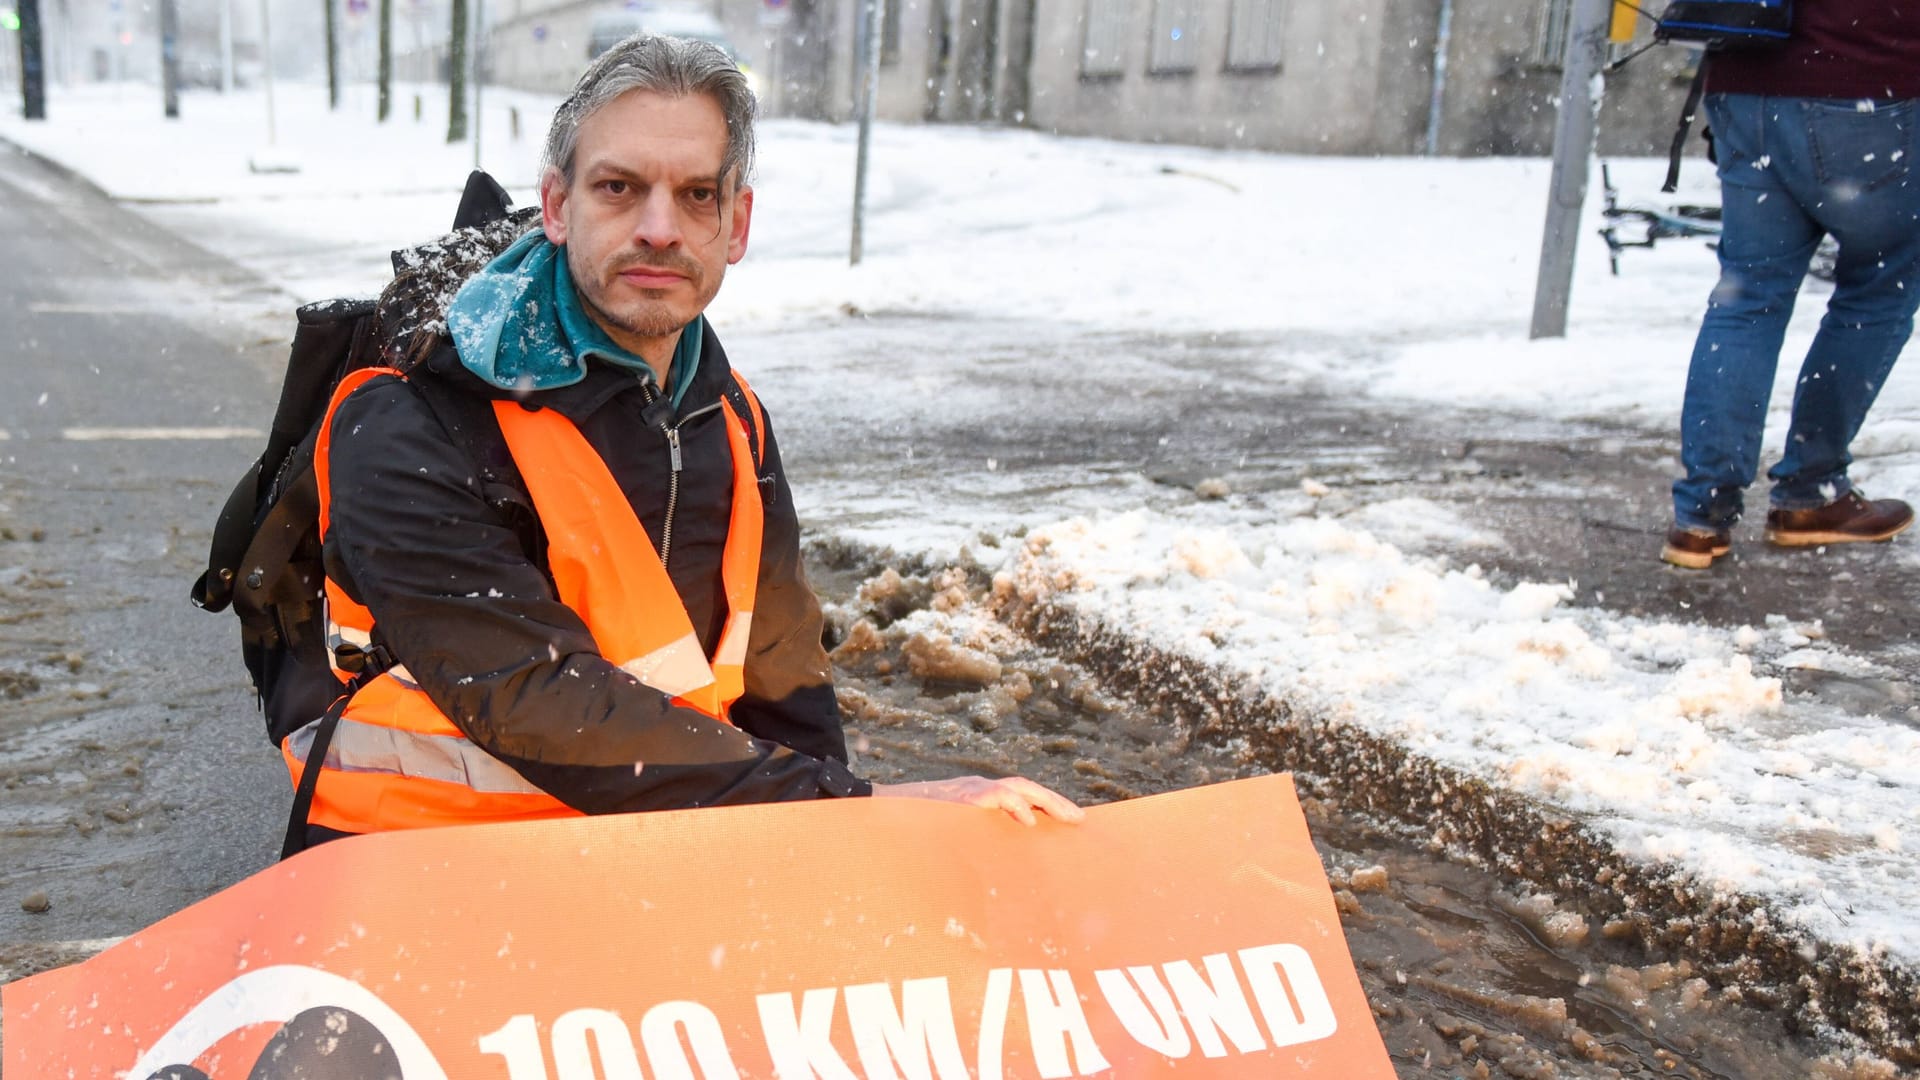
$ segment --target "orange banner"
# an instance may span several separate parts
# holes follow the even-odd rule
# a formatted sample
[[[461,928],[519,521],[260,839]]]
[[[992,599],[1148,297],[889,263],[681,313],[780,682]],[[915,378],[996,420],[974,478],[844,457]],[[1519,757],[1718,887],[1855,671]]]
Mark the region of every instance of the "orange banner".
[[[684,1080],[747,1077],[787,1080],[937,1080],[1084,1077],[1392,1077],[1289,777],[1275,775],[1092,808],[1084,824],[1022,827],[1001,813],[927,801],[856,799],[415,831],[337,841],[270,868],[83,963],[0,987],[6,1076],[194,1080],[445,1080]]]

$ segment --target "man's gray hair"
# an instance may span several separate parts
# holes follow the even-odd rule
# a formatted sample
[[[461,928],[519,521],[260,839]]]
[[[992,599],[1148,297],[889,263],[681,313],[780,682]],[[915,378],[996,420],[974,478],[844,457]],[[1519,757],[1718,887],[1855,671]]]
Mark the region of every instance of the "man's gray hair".
[[[643,33],[624,39],[594,61],[577,83],[572,95],[555,111],[545,151],[545,165],[558,169],[568,187],[574,181],[576,144],[581,124],[598,110],[630,91],[645,90],[677,98],[701,93],[711,97],[721,109],[727,126],[727,146],[720,173],[723,184],[731,177],[731,190],[737,191],[752,174],[756,101],[745,75],[723,49],[710,42]]]

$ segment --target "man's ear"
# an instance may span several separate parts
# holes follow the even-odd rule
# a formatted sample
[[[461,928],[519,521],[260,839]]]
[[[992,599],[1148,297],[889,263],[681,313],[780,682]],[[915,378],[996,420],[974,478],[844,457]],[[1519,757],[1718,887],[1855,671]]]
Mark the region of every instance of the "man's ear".
[[[563,208],[568,194],[566,180],[558,168],[549,167],[543,175],[540,187],[543,231],[550,242],[557,246],[567,243],[567,232]]]
[[[747,250],[753,200],[753,189],[743,186],[736,195],[728,241],[727,260],[730,265],[739,262],[744,256]]]

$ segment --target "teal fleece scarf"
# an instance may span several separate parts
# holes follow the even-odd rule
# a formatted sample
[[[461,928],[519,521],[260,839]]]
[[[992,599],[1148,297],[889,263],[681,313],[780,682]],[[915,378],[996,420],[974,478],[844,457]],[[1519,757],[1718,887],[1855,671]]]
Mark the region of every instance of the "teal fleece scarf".
[[[459,290],[448,310],[447,326],[463,366],[485,381],[504,390],[539,391],[570,385],[584,379],[588,360],[596,360],[636,372],[649,383],[656,381],[646,361],[621,348],[585,313],[574,287],[563,251],[536,229],[507,248]],[[669,369],[667,393],[677,410],[700,364],[704,319],[699,315],[683,329]]]

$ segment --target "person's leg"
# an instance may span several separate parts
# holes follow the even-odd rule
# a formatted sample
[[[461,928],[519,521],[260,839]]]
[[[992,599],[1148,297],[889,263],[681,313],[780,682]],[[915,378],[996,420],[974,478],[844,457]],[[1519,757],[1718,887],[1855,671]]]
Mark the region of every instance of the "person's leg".
[[[1771,117],[1780,100],[1749,95],[1709,95],[1706,113],[1715,138],[1723,200],[1723,232],[1718,249],[1721,271],[1693,350],[1682,409],[1681,460],[1686,475],[1673,484],[1675,522],[1678,529],[1722,533],[1741,515],[1744,490],[1754,479],[1780,347],[1798,289],[1822,232],[1787,192],[1774,168]]]
[[[1806,130],[1807,160],[1791,182],[1798,199],[1839,244],[1835,289],[1799,377],[1785,452],[1769,475],[1774,481],[1770,504],[1781,510],[1806,510],[1831,503],[1849,493],[1850,444],[1912,331],[1916,309],[1920,307],[1920,168],[1913,164],[1920,151],[1920,107],[1912,101],[1863,107],[1861,103],[1807,99],[1792,102],[1790,120]]]

